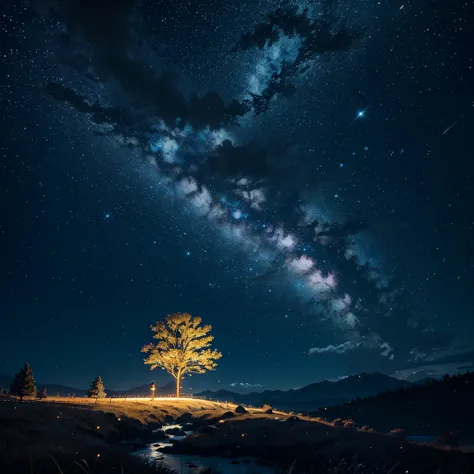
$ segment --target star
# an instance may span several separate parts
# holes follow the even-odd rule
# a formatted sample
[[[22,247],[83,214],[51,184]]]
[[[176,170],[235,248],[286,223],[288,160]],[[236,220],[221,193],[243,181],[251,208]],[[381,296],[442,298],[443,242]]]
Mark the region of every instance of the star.
[[[339,163],[339,168],[343,168],[344,167],[344,163]]]
[[[370,105],[365,108],[365,109],[357,111],[356,116],[352,121],[349,126],[351,126],[355,123],[354,122],[365,117],[366,112],[370,106]]]
[[[186,256],[190,256],[191,254],[191,252],[190,251],[186,251]]]
[[[104,215],[105,219],[109,219],[111,217],[111,213],[107,213]]]

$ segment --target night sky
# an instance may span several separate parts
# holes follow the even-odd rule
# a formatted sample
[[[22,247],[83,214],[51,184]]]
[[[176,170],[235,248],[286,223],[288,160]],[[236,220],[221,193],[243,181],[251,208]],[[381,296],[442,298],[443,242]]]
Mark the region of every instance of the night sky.
[[[315,381],[374,371],[405,376],[436,374],[472,366],[474,358],[474,186],[474,12],[471,1],[325,0],[321,2],[262,0],[105,1],[85,0],[18,2],[2,1],[0,44],[1,65],[0,300],[0,374],[13,375],[26,360],[32,365],[37,381],[87,387],[99,373],[108,388],[127,388],[154,380],[160,384],[171,380],[161,371],[151,374],[139,349],[152,338],[149,325],[173,312],[191,312],[213,326],[214,346],[224,354],[216,371],[185,381],[186,390],[232,388],[230,384],[252,389],[299,387]]]

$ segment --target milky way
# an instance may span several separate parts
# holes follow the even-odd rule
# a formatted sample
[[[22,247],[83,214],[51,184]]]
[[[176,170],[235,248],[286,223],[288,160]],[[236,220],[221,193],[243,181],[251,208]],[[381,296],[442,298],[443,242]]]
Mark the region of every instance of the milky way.
[[[169,199],[180,198],[195,216],[219,231],[226,241],[235,242],[253,263],[251,273],[243,276],[249,284],[258,288],[268,281],[278,281],[287,292],[297,296],[301,310],[317,330],[328,335],[322,348],[317,345],[303,349],[310,356],[329,353],[340,354],[364,348],[390,361],[411,359],[415,348],[426,357],[447,347],[451,341],[449,337],[438,333],[411,307],[403,278],[391,268],[373,265],[378,259],[376,252],[363,250],[375,238],[371,233],[372,222],[361,214],[345,214],[338,209],[337,191],[328,205],[323,175],[305,167],[292,143],[272,147],[269,140],[259,138],[259,120],[269,120],[282,107],[290,108],[295,94],[310,87],[316,74],[328,62],[348,61],[361,57],[370,35],[370,26],[347,16],[348,6],[332,1],[310,8],[305,5],[271,8],[249,30],[234,35],[233,48],[227,52],[241,66],[235,76],[241,78],[235,97],[224,99],[218,92],[194,93],[179,85],[176,74],[165,69],[159,59],[145,62],[147,55],[160,56],[147,37],[139,33],[142,23],[140,10],[131,2],[124,2],[112,12],[88,2],[70,2],[68,7],[52,2],[32,3],[34,12],[41,16],[62,71],[60,80],[54,79],[42,85],[43,92],[60,104],[86,116],[96,134],[108,138],[111,146],[128,147],[141,161],[148,177],[160,183]],[[354,110],[355,118],[347,117],[346,127],[356,127],[371,111],[369,103],[360,103],[361,114]],[[347,157],[336,157],[340,170],[344,168]],[[104,32],[96,29],[102,20],[108,25]]]

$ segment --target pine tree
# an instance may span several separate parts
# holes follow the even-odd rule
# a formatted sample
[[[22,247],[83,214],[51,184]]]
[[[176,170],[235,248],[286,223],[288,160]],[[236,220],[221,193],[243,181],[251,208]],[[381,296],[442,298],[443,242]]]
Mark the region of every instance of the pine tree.
[[[46,388],[43,387],[41,391],[37,393],[39,394],[36,396],[40,399],[44,399],[47,398],[47,393]]]
[[[104,385],[102,380],[100,376],[97,376],[92,383],[91,388],[88,393],[89,398],[95,398],[97,403],[99,398],[105,398],[106,394],[104,390]]]
[[[36,390],[33,372],[29,364],[25,363],[24,367],[16,374],[10,388],[10,393],[20,397],[20,402],[22,401],[24,396],[36,396]]]

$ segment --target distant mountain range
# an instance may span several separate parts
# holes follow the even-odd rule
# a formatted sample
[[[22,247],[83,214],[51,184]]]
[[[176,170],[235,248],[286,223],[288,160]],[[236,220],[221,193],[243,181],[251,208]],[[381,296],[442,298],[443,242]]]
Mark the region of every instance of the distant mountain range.
[[[72,396],[74,393],[76,397],[83,397],[88,395],[88,390],[65,386],[60,384],[43,384],[39,382],[36,382],[37,389],[46,388],[47,394],[51,396],[59,394],[59,396]],[[150,384],[145,384],[140,386],[135,387],[125,390],[113,390],[105,388],[107,396],[114,396],[118,397],[131,396],[150,396]],[[172,382],[163,386],[156,386],[155,396],[175,394],[176,384]],[[14,378],[0,373],[0,389],[2,388],[9,389],[11,383]]]
[[[401,380],[379,373],[363,374],[349,376],[337,381],[324,381],[311,384],[299,389],[286,391],[276,390],[268,390],[261,392],[254,392],[246,394],[241,394],[227,390],[209,391],[199,392],[197,396],[216,401],[240,403],[253,406],[260,406],[267,404],[279,409],[297,411],[310,411],[322,407],[343,403],[359,397],[365,397],[401,388],[412,386],[411,382]]]
[[[323,381],[311,384],[299,389],[286,391],[278,390],[266,390],[262,392],[240,393],[228,390],[204,391],[196,394],[196,396],[216,401],[229,402],[254,406],[262,406],[266,403],[281,410],[309,412],[323,407],[341,404],[356,398],[361,398],[418,384],[404,380],[400,380],[380,373],[362,374],[349,376],[337,381]],[[36,386],[39,390],[44,387],[49,395],[55,395],[66,396],[75,394],[76,398],[87,396],[87,390],[55,384],[42,384],[37,382]],[[145,384],[126,390],[111,390],[104,387],[108,396],[150,396],[150,384]],[[157,386],[156,395],[170,395],[175,393],[175,382],[162,386]],[[0,387],[9,389],[12,377],[0,374]]]

